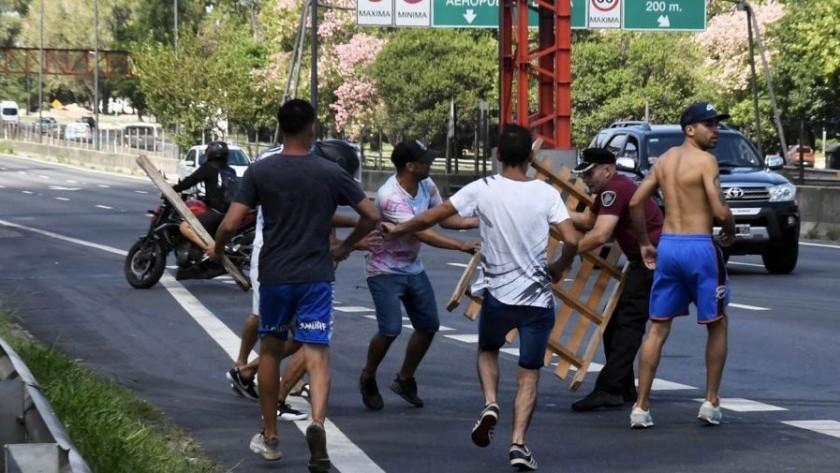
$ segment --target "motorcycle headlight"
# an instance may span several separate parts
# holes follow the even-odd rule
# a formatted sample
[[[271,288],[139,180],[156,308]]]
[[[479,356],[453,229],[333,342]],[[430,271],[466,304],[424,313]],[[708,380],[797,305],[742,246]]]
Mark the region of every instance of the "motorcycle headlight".
[[[796,195],[796,187],[792,184],[783,184],[775,186],[769,188],[769,202],[777,202],[790,201],[795,199]]]

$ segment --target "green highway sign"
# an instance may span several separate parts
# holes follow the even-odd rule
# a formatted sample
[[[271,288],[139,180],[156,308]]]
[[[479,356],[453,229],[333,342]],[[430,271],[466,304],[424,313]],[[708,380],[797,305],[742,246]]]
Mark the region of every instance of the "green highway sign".
[[[706,20],[707,16],[706,1],[696,0],[624,0],[622,28],[626,30],[686,31],[702,31],[706,29]]]
[[[433,0],[432,9],[432,27],[481,28],[498,28],[500,12],[499,7],[499,0]],[[572,29],[583,29],[587,27],[586,20],[586,12],[587,0],[572,0]],[[529,26],[534,28],[538,27],[538,16],[536,11],[532,9],[529,14]]]

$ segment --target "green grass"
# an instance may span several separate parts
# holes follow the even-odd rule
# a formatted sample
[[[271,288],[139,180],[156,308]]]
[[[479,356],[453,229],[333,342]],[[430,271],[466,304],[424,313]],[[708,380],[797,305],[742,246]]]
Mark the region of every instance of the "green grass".
[[[0,311],[0,337],[6,340],[25,362],[37,380],[82,456],[94,472],[125,473],[196,473],[200,472],[213,473],[226,471],[207,457],[198,444],[149,403],[136,397],[126,388],[99,376],[49,347],[44,346],[21,331],[12,323],[7,311]]]
[[[826,237],[831,240],[834,241],[840,240],[840,227],[835,226],[826,231]]]

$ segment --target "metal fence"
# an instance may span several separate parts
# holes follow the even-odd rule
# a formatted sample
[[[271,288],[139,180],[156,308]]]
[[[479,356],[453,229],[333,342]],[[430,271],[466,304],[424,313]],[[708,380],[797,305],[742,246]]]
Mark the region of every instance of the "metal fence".
[[[54,413],[48,399],[44,396],[36,380],[23,361],[4,340],[0,337],[0,442],[3,446],[0,457],[5,473],[91,473],[90,469],[73,444],[60,421]]]

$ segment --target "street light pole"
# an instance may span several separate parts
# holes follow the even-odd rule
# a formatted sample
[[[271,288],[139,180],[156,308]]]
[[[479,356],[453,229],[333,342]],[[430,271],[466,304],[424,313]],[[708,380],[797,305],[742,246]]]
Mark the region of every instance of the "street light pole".
[[[100,151],[99,114],[99,59],[98,55],[99,49],[99,35],[98,31],[99,21],[99,17],[98,6],[99,0],[95,0],[95,28],[94,51],[94,131],[95,149]]]
[[[178,45],[178,0],[174,0],[174,47],[177,55]]]
[[[39,126],[38,130],[39,138],[39,142],[43,142],[43,135],[41,132],[41,127],[43,127],[42,113],[43,95],[43,76],[44,54],[44,0],[41,0],[40,5],[40,34],[39,57],[39,100],[38,104],[39,120]]]
[[[318,106],[318,82],[317,73],[318,51],[318,0],[311,0],[311,82],[311,101],[316,113],[316,137],[320,136],[320,132],[317,118]]]

